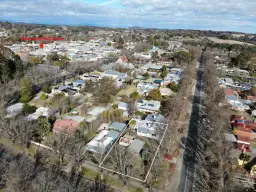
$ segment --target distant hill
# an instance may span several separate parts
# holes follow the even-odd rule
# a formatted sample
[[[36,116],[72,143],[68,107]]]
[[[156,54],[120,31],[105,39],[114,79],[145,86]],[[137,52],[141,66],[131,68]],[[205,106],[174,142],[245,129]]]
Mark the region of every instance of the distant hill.
[[[137,26],[132,26],[134,27],[128,27],[128,29],[135,30],[140,30],[145,29],[145,28]]]

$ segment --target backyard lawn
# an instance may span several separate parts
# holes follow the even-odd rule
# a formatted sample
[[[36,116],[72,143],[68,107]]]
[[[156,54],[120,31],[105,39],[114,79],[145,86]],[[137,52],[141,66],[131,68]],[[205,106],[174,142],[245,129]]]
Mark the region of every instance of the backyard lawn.
[[[46,105],[46,100],[42,100],[40,97],[40,95],[43,93],[40,92],[35,98],[28,103],[28,104],[32,106],[36,106],[37,108],[41,107],[45,107]]]
[[[135,85],[130,85],[128,86],[124,89],[121,90],[117,95],[117,96],[121,96],[126,95],[128,96],[132,93],[136,91],[137,91],[137,89]]]

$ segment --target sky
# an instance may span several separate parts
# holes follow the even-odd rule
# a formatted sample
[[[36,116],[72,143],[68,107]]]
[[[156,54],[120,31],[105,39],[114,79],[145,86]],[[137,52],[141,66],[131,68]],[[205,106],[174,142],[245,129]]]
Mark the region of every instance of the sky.
[[[109,27],[129,27],[136,26],[148,28],[173,29],[196,29],[205,30],[228,31],[246,32],[251,33],[256,33],[256,0],[0,0],[0,20],[5,21],[49,24],[74,25],[87,25]]]

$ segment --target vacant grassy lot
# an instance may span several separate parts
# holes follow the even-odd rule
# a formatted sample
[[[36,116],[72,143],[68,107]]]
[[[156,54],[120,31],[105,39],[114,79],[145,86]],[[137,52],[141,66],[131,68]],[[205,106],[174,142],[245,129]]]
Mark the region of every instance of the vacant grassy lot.
[[[117,96],[121,96],[126,95],[128,96],[135,91],[137,91],[137,89],[135,85],[130,85],[128,86],[124,89],[121,90],[117,95]]]
[[[32,106],[36,106],[37,108],[41,107],[45,107],[46,105],[46,100],[42,100],[40,97],[42,93],[41,91],[35,98],[31,100],[28,104]]]
[[[254,44],[251,44],[239,41],[231,40],[226,40],[220,39],[213,37],[208,37],[208,39],[216,43],[220,43],[233,44],[241,44],[239,45],[243,44],[252,45]]]

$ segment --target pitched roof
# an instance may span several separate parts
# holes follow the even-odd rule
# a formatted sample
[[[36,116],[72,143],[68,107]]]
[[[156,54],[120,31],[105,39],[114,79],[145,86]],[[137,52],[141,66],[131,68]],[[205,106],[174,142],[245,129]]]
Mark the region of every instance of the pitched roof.
[[[73,83],[80,84],[84,84],[86,82],[83,80],[79,80],[81,79],[73,81]]]
[[[121,73],[117,71],[111,70],[105,70],[104,73],[106,75],[116,76],[120,78],[125,78],[127,76],[126,73]]]
[[[124,102],[120,102],[118,105],[118,108],[123,108],[127,109],[128,108],[128,104]]]
[[[233,101],[238,101],[238,97],[234,95],[230,95],[225,97],[228,98],[226,99]]]
[[[146,142],[140,141],[142,140],[135,139],[135,141],[134,139],[128,147],[128,151],[132,153],[138,153],[136,154],[140,153],[140,152],[142,149],[145,143]]]
[[[113,130],[110,130],[107,135],[107,136],[113,138],[111,139],[116,140],[119,136],[120,134],[121,133]]]
[[[126,124],[118,122],[114,122],[110,124],[108,128],[111,129],[116,130],[120,132],[121,132],[125,129],[126,125]]]
[[[14,113],[18,111],[21,111],[23,109],[24,103],[17,103],[15,104],[10,106],[6,109],[7,113]]]
[[[55,121],[53,130],[57,132],[62,131],[69,131],[73,132],[77,130],[80,124],[80,123],[75,121],[71,119],[59,119]]]
[[[126,63],[128,62],[128,59],[125,55],[120,58],[121,62]]]
[[[226,96],[230,96],[233,95],[233,90],[229,88],[224,90]]]
[[[85,120],[85,118],[80,116],[65,116],[64,119],[70,119],[76,122],[80,122],[79,123]]]

